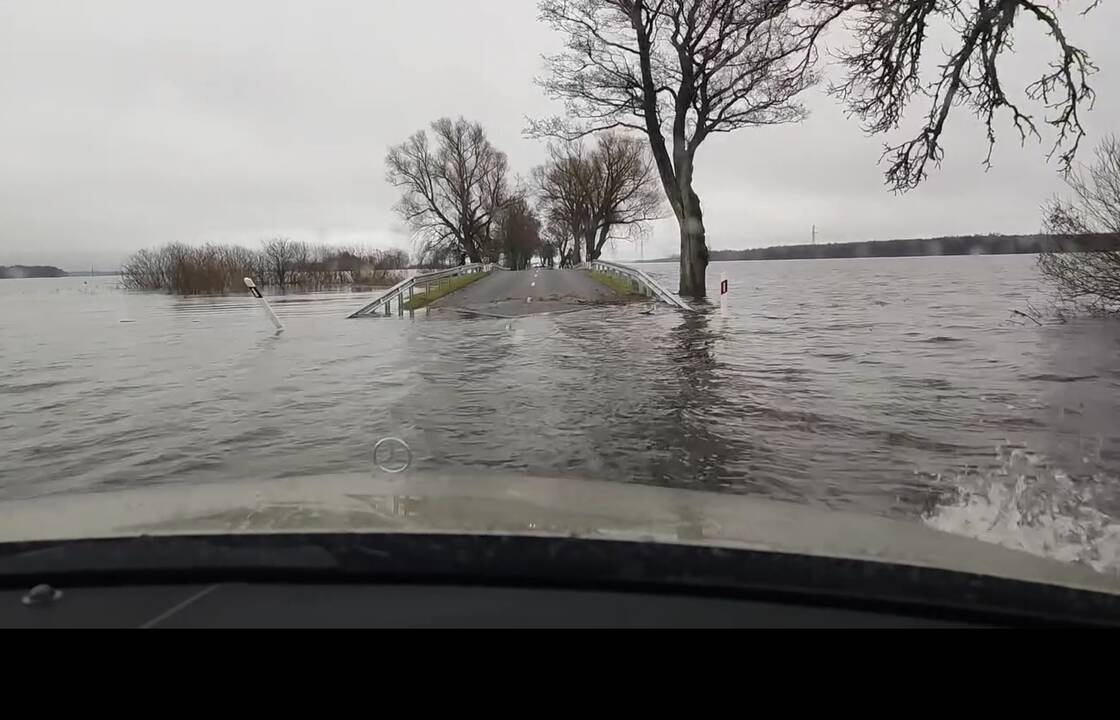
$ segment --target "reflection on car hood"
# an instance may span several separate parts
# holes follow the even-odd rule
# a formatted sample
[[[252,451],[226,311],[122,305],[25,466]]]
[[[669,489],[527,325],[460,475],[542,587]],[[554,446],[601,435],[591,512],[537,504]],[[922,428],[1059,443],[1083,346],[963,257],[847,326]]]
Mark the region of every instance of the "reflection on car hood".
[[[934,530],[919,524],[747,497],[618,483],[522,476],[416,474],[393,479],[356,475],[340,475],[220,484],[178,484],[119,491],[50,497],[0,503],[0,541],[49,540],[131,536],[143,534],[215,534],[285,532],[403,532],[536,535],[696,544],[852,558],[962,571],[1116,593],[1120,593],[1120,580],[1082,568]]]

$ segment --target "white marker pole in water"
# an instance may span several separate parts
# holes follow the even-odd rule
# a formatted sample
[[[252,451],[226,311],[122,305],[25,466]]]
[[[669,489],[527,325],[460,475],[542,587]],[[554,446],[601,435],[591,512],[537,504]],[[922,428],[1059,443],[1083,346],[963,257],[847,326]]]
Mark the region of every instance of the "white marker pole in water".
[[[726,312],[728,292],[729,292],[729,286],[726,273],[721,273],[720,280],[720,304],[721,312]]]
[[[245,276],[244,282],[250,293],[261,302],[266,311],[269,318],[279,332],[283,332],[285,328],[257,287],[251,278]]]

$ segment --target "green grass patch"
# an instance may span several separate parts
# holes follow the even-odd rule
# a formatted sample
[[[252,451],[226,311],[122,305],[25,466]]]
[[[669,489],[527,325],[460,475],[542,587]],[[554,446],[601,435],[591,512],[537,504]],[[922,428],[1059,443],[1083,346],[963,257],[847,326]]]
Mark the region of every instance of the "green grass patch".
[[[620,297],[633,300],[646,299],[646,296],[639,291],[634,289],[629,279],[607,273],[595,271],[589,273],[594,280],[614,291]]]
[[[416,295],[412,299],[405,302],[404,306],[405,310],[416,310],[424,307],[441,298],[465,287],[485,277],[488,273],[479,272],[464,275],[446,278],[439,284],[433,283],[429,291]]]

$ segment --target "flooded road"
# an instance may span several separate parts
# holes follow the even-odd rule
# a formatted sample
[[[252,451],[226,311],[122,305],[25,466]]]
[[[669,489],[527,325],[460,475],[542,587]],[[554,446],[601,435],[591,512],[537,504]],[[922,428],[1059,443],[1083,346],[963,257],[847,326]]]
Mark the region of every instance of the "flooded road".
[[[590,304],[623,300],[610,289],[591,278],[589,273],[577,270],[543,269],[536,268],[520,271],[495,271],[485,278],[433,303],[432,308],[465,311],[476,314],[510,318],[542,313],[561,312],[581,309]]]
[[[387,435],[403,438],[415,454],[415,468],[445,472],[518,472],[739,493],[912,520],[1116,572],[1120,563],[1120,324],[1088,320],[1034,326],[1010,314],[1041,294],[1031,256],[713,263],[708,285],[727,272],[732,290],[727,313],[687,315],[660,305],[651,316],[641,306],[605,306],[560,315],[459,319],[440,312],[409,318],[344,319],[371,295],[345,292],[279,297],[272,302],[288,331],[276,336],[259,307],[247,297],[185,298],[121,292],[112,278],[0,281],[0,500],[163,483],[207,482],[370,470],[373,444]],[[675,267],[648,264],[642,267],[674,288]]]

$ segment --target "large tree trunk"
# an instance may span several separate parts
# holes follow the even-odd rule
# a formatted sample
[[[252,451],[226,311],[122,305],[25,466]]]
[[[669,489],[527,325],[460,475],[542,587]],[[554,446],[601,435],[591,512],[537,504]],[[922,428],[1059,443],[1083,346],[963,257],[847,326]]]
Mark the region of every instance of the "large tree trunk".
[[[682,183],[681,194],[681,207],[677,215],[680,231],[680,272],[679,295],[701,298],[706,297],[706,271],[709,261],[709,252],[707,247],[701,202],[689,183]]]
[[[658,83],[654,80],[652,40],[645,23],[645,5],[639,1],[629,4],[629,18],[636,35],[642,86],[642,106],[646,132],[662,184],[680,225],[681,245],[679,294],[687,296],[705,297],[708,253],[699,199],[692,188],[693,162],[696,148],[704,138],[698,129],[691,144],[686,138],[688,112],[696,90],[691,61],[683,49],[679,49],[682,73],[680,85],[676,92],[672,157],[662,132],[658,103]]]
[[[602,225],[599,230],[597,239],[593,241],[594,244],[589,243],[588,257],[589,261],[594,260],[598,260],[601,256],[602,250],[609,236],[611,227],[610,225]]]
[[[586,249],[585,256],[588,262],[597,259],[595,236],[596,231],[593,227],[584,231],[584,245]]]

